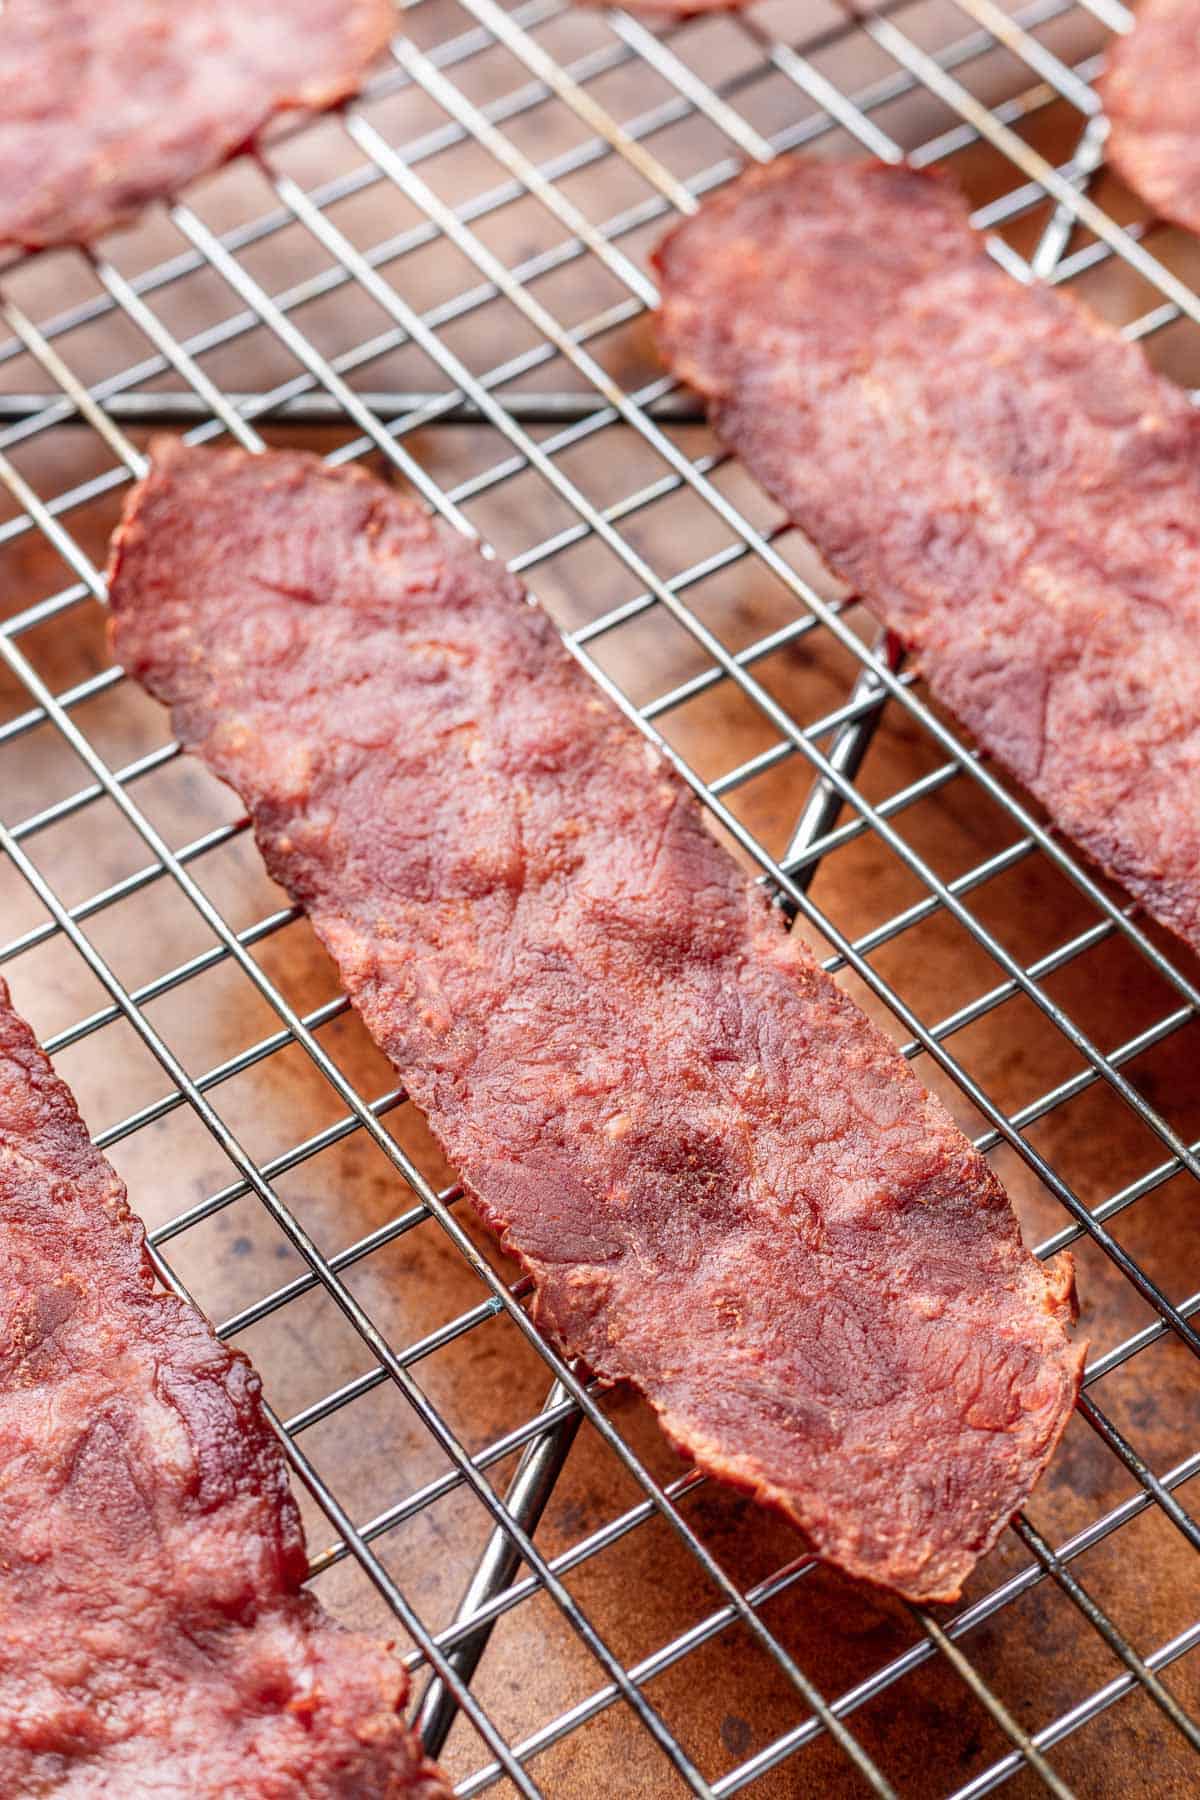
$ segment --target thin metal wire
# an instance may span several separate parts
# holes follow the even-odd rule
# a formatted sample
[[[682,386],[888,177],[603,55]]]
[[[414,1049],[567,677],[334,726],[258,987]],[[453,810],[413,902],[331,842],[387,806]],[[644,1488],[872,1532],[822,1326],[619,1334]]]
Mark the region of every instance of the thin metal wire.
[[[123,391],[104,400],[104,412],[116,422],[144,430],[211,420],[212,412],[201,395],[190,391],[156,392]],[[345,415],[331,395],[309,392],[291,395],[266,405],[262,394],[228,393],[226,397],[236,411],[260,422],[324,426],[341,423]],[[373,414],[393,419],[411,413],[436,416],[439,423],[479,425],[484,419],[479,407],[464,399],[447,406],[444,393],[360,391],[358,396]],[[505,396],[505,409],[514,417],[531,424],[561,424],[593,418],[596,408],[593,396],[569,392],[517,393]],[[647,409],[656,419],[677,424],[703,423],[704,411],[698,399],[684,392],[671,392],[649,402]],[[44,394],[0,395],[0,419],[22,419],[47,413],[55,404],[53,395]]]
[[[1194,1750],[1200,1753],[1200,1728],[1187,1714],[1156,1674],[1122,1637],[1104,1610],[1023,1515],[1013,1520],[1013,1529],[1025,1545],[1030,1549],[1116,1656],[1122,1661]]]
[[[1197,310],[1196,296],[1146,249],[1144,228],[1102,224],[1087,190],[1104,138],[1091,86],[1096,57],[1067,66],[1035,33],[1074,10],[1071,0],[1041,0],[1008,16],[990,0],[958,0],[971,32],[928,51],[906,37],[901,0],[791,44],[772,41],[749,15],[735,26],[756,54],[716,84],[697,72],[688,26],[657,34],[627,14],[612,15],[609,41],[561,65],[535,35],[561,12],[548,0],[505,14],[490,0],[467,0],[470,28],[426,51],[397,39],[394,63],[345,122],[364,163],[309,192],[277,176],[275,210],[218,237],[185,205],[171,213],[189,248],[134,278],[97,259],[98,296],[38,324],[10,300],[2,308],[14,335],[0,361],[31,355],[54,391],[0,397],[0,451],[68,425],[97,432],[114,466],[43,502],[7,456],[0,471],[20,510],[0,528],[0,546],[36,531],[60,553],[72,583],[8,619],[0,653],[32,703],[0,727],[0,743],[14,748],[48,722],[83,762],[88,778],[76,791],[12,824],[0,841],[47,908],[47,919],[0,948],[0,962],[64,935],[103,983],[109,1002],[48,1040],[59,1051],[127,1018],[167,1074],[169,1088],[102,1134],[112,1144],[186,1104],[230,1154],[237,1176],[154,1233],[156,1251],[244,1195],[257,1194],[307,1267],[223,1323],[232,1337],[316,1289],[328,1294],[373,1350],[372,1366],[285,1422],[290,1454],[338,1533],[313,1568],[353,1555],[414,1635],[409,1665],[434,1671],[428,1716],[461,1704],[492,1757],[459,1785],[475,1794],[506,1773],[522,1793],[537,1792],[524,1765],[617,1702],[631,1707],[694,1792],[733,1794],[830,1732],[878,1793],[890,1790],[843,1720],[933,1657],[953,1666],[1013,1745],[958,1794],[987,1793],[1023,1768],[1064,1793],[1045,1752],[1127,1694],[1142,1690],[1192,1749],[1197,1729],[1159,1675],[1200,1638],[1196,1627],[1140,1657],[1071,1569],[1074,1561],[1152,1506],[1192,1545],[1200,1534],[1178,1493],[1200,1470],[1195,1455],[1158,1475],[1095,1402],[1097,1383],[1171,1333],[1195,1353],[1200,1294],[1173,1305],[1105,1229],[1105,1221],[1154,1192],[1199,1156],[1121,1070],[1191,1021],[1198,997],[1188,979],[928,710],[894,657],[866,650],[845,615],[800,580],[774,532],[755,531],[714,483],[725,458],[684,456],[663,430],[696,420],[696,402],[664,378],[627,394],[596,361],[602,342],[653,304],[654,290],[628,246],[644,231],[733,174],[734,156],[677,177],[659,151],[672,127],[690,121],[758,161],[843,128],[876,156],[901,154],[879,118],[893,103],[925,91],[951,110],[952,123],[910,153],[921,164],[985,143],[1020,177],[976,216],[993,229],[1052,199],[1054,208],[1028,261],[996,239],[995,255],[1018,276],[1066,281],[1117,256],[1147,279],[1163,299],[1127,329],[1139,338]],[[850,1691],[828,1701],[807,1681],[759,1616],[766,1602],[803,1579],[813,1565],[802,1557],[743,1593],[722,1573],[680,1510],[704,1482],[693,1471],[664,1486],[652,1479],[602,1408],[597,1393],[541,1344],[519,1305],[528,1284],[506,1288],[454,1219],[458,1190],[433,1191],[380,1125],[404,1091],[365,1098],[341,1077],[316,1035],[346,1009],[342,995],[298,1015],[249,955],[298,916],[286,907],[234,932],[188,871],[246,829],[243,821],[211,831],[172,855],[144,815],[135,790],[179,753],[170,743],[112,772],[76,720],[121,678],[107,670],[54,695],[14,640],[104,590],[68,521],[142,467],[119,425],[156,422],[155,409],[200,441],[223,431],[256,448],[252,418],[347,425],[336,461],[379,450],[446,518],[470,531],[466,506],[531,469],[568,505],[573,522],[512,560],[531,571],[589,537],[609,546],[642,589],[573,636],[571,647],[610,695],[662,746],[657,721],[718,684],[733,684],[779,732],[778,741],[709,783],[666,753],[780,892],[833,946],[826,966],[853,968],[889,1006],[908,1035],[904,1054],[932,1056],[983,1113],[982,1148],[1015,1148],[1070,1214],[1037,1254],[1089,1235],[1156,1311],[1150,1323],[1091,1361],[1080,1413],[1138,1485],[1132,1498],[1055,1548],[1024,1518],[1014,1527],[1034,1562],[944,1624],[923,1618],[920,1640]],[[645,1699],[644,1684],[740,1622],[810,1705],[797,1725],[714,1781],[701,1774]],[[1027,1734],[966,1658],[962,1641],[1040,1582],[1052,1580],[1123,1665],[1119,1677],[1040,1730]],[[657,1516],[665,1520],[719,1591],[717,1610],[627,1669],[607,1654],[560,1580]],[[509,1747],[463,1682],[493,1620],[547,1590],[600,1660],[607,1685]],[[445,1473],[357,1525],[298,1448],[296,1437],[385,1381],[399,1386],[451,1463]],[[495,1318],[506,1318],[545,1359],[557,1381],[545,1408],[470,1456],[410,1377],[415,1364]],[[341,1282],[343,1272],[427,1222],[450,1238],[483,1285],[483,1298],[412,1345],[388,1345]],[[488,1562],[451,1624],[431,1635],[406,1605],[369,1546],[397,1524],[465,1488],[494,1524]],[[384,1225],[327,1257],[317,1253],[272,1186],[277,1176],[356,1132],[366,1132],[408,1183],[412,1202]],[[1167,1158],[1089,1207],[1024,1139],[1025,1129],[1098,1082],[1109,1086],[1165,1146]],[[207,1095],[296,1043],[346,1107],[331,1125],[257,1165],[223,1126]],[[1078,1072],[1006,1116],[945,1046],[971,1023],[1021,997],[1032,1001],[1085,1060]],[[278,1015],[279,1028],[189,1080],[142,1010],[221,962],[238,967]],[[1047,996],[1043,980],[1119,932],[1181,1002],[1121,1045],[1101,1052]],[[585,1415],[643,1492],[637,1504],[555,1558],[539,1557],[529,1537],[548,1494],[552,1446]],[[947,911],[996,962],[1001,979],[932,1027],[901,1001],[866,958],[938,911]],[[965,898],[1029,856],[1047,856],[1094,906],[1096,922],[1024,967],[982,929]],[[214,944],[130,992],[119,983],[80,927],[160,881],[180,890],[212,931]],[[851,943],[804,892],[816,863],[868,833],[889,846],[923,885],[923,898]],[[23,845],[40,832],[114,804],[151,855],[146,867],[68,909],[30,862]],[[1012,821],[1015,842],[944,884],[911,851],[895,822],[949,783],[980,787]],[[592,647],[609,632],[654,613],[670,614],[708,654],[704,670],[636,710],[597,667]],[[798,601],[798,619],[733,655],[703,627],[685,595],[744,556],[756,557]],[[823,719],[801,723],[773,704],[754,667],[813,631],[827,632],[863,665],[854,690]],[[729,544],[664,580],[627,542],[623,524],[687,490],[731,531]],[[814,783],[797,840],[773,860],[727,808],[725,795],[793,755],[811,763]],[[883,702],[901,707],[946,757],[939,769],[869,807],[854,780]],[[604,509],[590,505],[559,463],[568,451],[613,429],[634,430],[663,473]],[[430,424],[484,422],[501,434],[504,456],[451,489],[434,482],[404,441]],[[391,314],[387,330],[331,359],[318,352],[299,320],[307,304],[357,285]],[[469,259],[480,280],[422,315],[405,306],[383,272],[445,238]],[[226,394],[207,377],[202,358],[262,331],[292,351],[301,372],[267,393]],[[534,347],[473,377],[439,335],[447,327],[507,303],[534,328]],[[326,270],[274,296],[249,275],[239,256],[299,221],[330,256]],[[87,388],[71,369],[72,333],[113,315],[140,328],[152,353]],[[329,216],[340,200],[392,183],[416,204],[421,222],[382,244],[361,248]],[[566,234],[510,271],[485,249],[474,227],[528,195]],[[225,279],[239,310],[181,342],[151,307],[154,298],[203,269]],[[543,279],[578,262],[601,265],[627,297],[567,330],[534,292]],[[413,169],[463,145],[490,153],[505,178],[450,208]],[[644,183],[648,197],[597,225],[558,183],[619,160]],[[347,378],[407,342],[421,346],[448,386],[427,394],[351,388]],[[1084,120],[1076,152],[1056,170],[1030,151],[1012,129],[1055,102],[1074,106]],[[370,102],[406,90],[441,105],[445,120],[400,150],[380,134]],[[537,164],[507,131],[549,104],[568,107],[586,132],[569,150]],[[824,73],[823,55],[860,30],[895,61],[896,69],[847,94]],[[974,63],[999,43],[1035,82],[988,111],[963,82]],[[454,77],[501,45],[529,75],[519,87],[475,107]],[[644,69],[668,97],[623,121],[596,97],[605,77]],[[791,85],[806,111],[783,131],[761,132],[747,114],[767,78]],[[591,391],[503,395],[506,384],[565,357]],[[505,1505],[487,1489],[483,1471],[524,1450]],[[1087,0],[1089,9],[1120,30],[1129,18],[1112,0]],[[181,384],[165,395],[142,390],[166,373]],[[524,427],[543,422],[560,428],[540,443]],[[1076,222],[1097,238],[1070,252]]]
[[[929,1640],[951,1664],[960,1678],[1013,1743],[1020,1760],[1038,1775],[1043,1785],[1059,1800],[1073,1800],[1072,1791],[1051,1767],[1040,1748],[1017,1722],[1010,1710],[990,1688],[954,1641],[933,1616],[923,1609],[914,1609]]]
[[[479,1622],[477,1614],[510,1587],[520,1564],[513,1543],[499,1527],[492,1534],[459,1604],[455,1622],[470,1624],[471,1632],[448,1654],[462,1680],[469,1684],[483,1655],[499,1614]],[[561,1475],[583,1418],[573,1407],[528,1443],[505,1495],[506,1508],[530,1532],[534,1531]],[[431,1755],[439,1756],[459,1711],[456,1695],[435,1674],[428,1685],[417,1712],[417,1729]],[[558,1412],[570,1402],[565,1389],[556,1381],[551,1385],[543,1411],[543,1419]]]

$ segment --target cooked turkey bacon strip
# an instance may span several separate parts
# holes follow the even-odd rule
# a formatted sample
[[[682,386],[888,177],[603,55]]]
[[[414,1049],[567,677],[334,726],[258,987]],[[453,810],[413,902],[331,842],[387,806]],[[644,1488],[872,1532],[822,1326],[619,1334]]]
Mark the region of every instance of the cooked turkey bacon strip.
[[[302,1586],[306,1548],[281,1449],[262,1410],[259,1380],[243,1356],[224,1347],[194,1307],[156,1289],[140,1223],[130,1214],[122,1182],[92,1144],[69,1092],[54,1074],[0,980],[0,1742],[0,1790],[8,1800],[44,1794],[136,1800],[171,1794],[200,1800],[304,1794],[310,1800],[448,1800],[448,1789],[399,1717],[408,1686],[405,1670],[384,1646],[337,1627]]]
[[[1108,161],[1159,217],[1200,232],[1200,8],[1200,0],[1140,0],[1130,35],[1115,38],[1106,56],[1106,67],[1097,84],[1111,126],[1104,151]]]
[[[356,92],[365,69],[387,43],[397,18],[389,0],[29,0],[8,0],[0,9],[0,242],[30,248],[90,242],[133,220],[148,202],[176,196],[189,183],[252,144],[275,116],[288,109],[323,110]]]
[[[1200,720],[1194,690],[1200,651],[1200,417],[1181,390],[1152,371],[1140,350],[1059,292],[1017,284],[990,259],[959,195],[944,179],[899,168],[785,159],[731,182],[667,237],[657,255],[662,291],[658,335],[669,364],[708,400],[715,429],[878,617],[911,647],[932,690],[1045,805],[1055,823],[1172,930],[1200,950]]]
[[[201,450],[163,442],[114,539],[111,581],[115,649],[127,668],[170,707],[176,733],[243,797],[269,870],[306,909],[371,1032],[401,1072],[484,1219],[535,1278],[535,1315],[567,1353],[645,1393],[672,1439],[705,1469],[784,1511],[830,1563],[919,1599],[949,1598],[1030,1490],[1063,1428],[1076,1392],[1081,1353],[1066,1342],[1070,1264],[1045,1272],[1024,1249],[1008,1200],[983,1161],[882,1035],[821,970],[709,833],[692,795],[582,673],[516,582],[373,478],[299,454]]]

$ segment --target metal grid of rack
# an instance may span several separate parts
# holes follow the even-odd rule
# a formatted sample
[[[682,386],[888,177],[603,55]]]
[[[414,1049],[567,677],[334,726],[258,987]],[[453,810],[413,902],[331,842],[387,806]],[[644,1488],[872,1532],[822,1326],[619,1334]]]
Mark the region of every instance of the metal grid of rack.
[[[853,596],[832,589],[797,538],[707,438],[696,403],[656,368],[643,325],[656,299],[645,256],[659,230],[749,158],[848,149],[960,171],[1013,278],[1071,283],[1184,372],[1200,310],[1187,243],[1147,221],[1103,173],[1103,123],[1091,84],[1107,34],[1130,24],[1118,0],[891,3],[860,19],[814,1],[671,25],[537,0],[418,0],[399,14],[390,64],[338,118],[302,125],[108,250],[17,261],[1,272],[0,425],[4,816],[6,929],[0,959],[16,990],[49,995],[47,1048],[110,1122],[99,1134],[144,1211],[150,1177],[166,1194],[151,1237],[163,1278],[195,1292],[260,1362],[307,1505],[315,1581],[344,1613],[397,1632],[459,1791],[597,1792],[595,1770],[627,1758],[610,1791],[986,1793],[1003,1785],[1105,1793],[1087,1751],[1105,1720],[1136,1713],[1156,1793],[1196,1754],[1197,1526],[1189,1512],[1200,1292],[1186,1237],[1162,1254],[1146,1216],[1177,1217],[1200,1162],[1190,1066],[1197,969],[1139,920],[958,737]],[[993,1155],[1046,1256],[1072,1245],[1109,1309],[1098,1321],[1065,1485],[1021,1515],[960,1606],[942,1616],[854,1597],[768,1524],[668,1462],[634,1403],[603,1394],[541,1341],[522,1308],[525,1286],[457,1209],[458,1194],[307,948],[303,925],[257,873],[244,819],[187,764],[102,650],[102,542],[154,424],[258,447],[279,434],[390,470],[453,524],[488,540],[552,607],[578,659],[682,771],[722,830]],[[737,1707],[708,1732],[685,1704],[693,1667],[737,1689]],[[554,1705],[510,1660],[543,1639],[576,1684]],[[1043,1695],[1012,1648],[1035,1618],[1042,1654],[1080,1672],[1068,1704],[1048,1667]],[[1177,1613],[1159,1636],[1163,1596],[1128,1629],[1116,1569],[1170,1589]],[[1051,1078],[1011,1101],[1003,1053],[1032,1043]],[[1114,1133],[1106,1187],[1072,1160],[1097,1129]],[[456,1382],[480,1380],[486,1432],[456,1422]],[[581,1463],[606,1504],[554,1507]],[[337,1346],[306,1388],[316,1304]],[[250,1247],[254,1291],[205,1284]],[[357,1179],[378,1199],[375,1216],[337,1211]],[[366,1433],[376,1452],[363,1479],[341,1459]],[[968,984],[961,994],[928,976],[938,957]],[[829,1649],[850,1620],[858,1650],[845,1664]],[[937,1762],[925,1722],[936,1717],[954,1755]],[[281,1275],[262,1286],[264,1230]],[[643,1637],[625,1629],[635,1584]],[[455,1363],[486,1339],[490,1361]],[[1080,1469],[1085,1492],[1056,1507]]]

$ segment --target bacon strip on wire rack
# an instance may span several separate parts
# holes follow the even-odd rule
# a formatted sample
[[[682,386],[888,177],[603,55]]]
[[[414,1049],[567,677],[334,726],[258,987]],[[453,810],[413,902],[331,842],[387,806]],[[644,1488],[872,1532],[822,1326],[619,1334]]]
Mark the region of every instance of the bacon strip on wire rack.
[[[448,1800],[450,1790],[404,1724],[407,1672],[386,1646],[337,1626],[302,1586],[308,1563],[299,1514],[289,1488],[283,1452],[262,1408],[260,1381],[243,1355],[224,1346],[194,1307],[156,1287],[141,1224],[130,1212],[123,1183],[92,1143],[76,1107],[0,982],[0,1703],[0,1790],[5,1796],[64,1795],[310,1796],[312,1800]]]
[[[1200,635],[1200,416],[1183,391],[1151,370],[1141,350],[1060,292],[1018,284],[989,257],[959,192],[944,178],[899,167],[788,158],[740,176],[668,235],[656,254],[662,293],[657,336],[669,365],[706,398],[714,428],[867,605],[911,650],[932,691],[1046,807],[1054,822],[1166,926],[1200,950],[1200,723],[1194,690]]]
[[[1065,1335],[1073,1291],[1068,1260],[1044,1270],[1024,1249],[1010,1202],[982,1159],[883,1035],[823,971],[710,833],[691,793],[588,680],[516,581],[376,479],[296,453],[190,449],[162,440],[115,536],[110,573],[115,651],[131,673],[170,706],[177,735],[244,799],[269,871],[304,906],[372,1034],[400,1071],[484,1219],[535,1278],[537,1319],[569,1355],[644,1392],[671,1438],[705,1469],[786,1513],[831,1564],[917,1599],[949,1599],[1028,1494],[1066,1425],[1083,1354]]]

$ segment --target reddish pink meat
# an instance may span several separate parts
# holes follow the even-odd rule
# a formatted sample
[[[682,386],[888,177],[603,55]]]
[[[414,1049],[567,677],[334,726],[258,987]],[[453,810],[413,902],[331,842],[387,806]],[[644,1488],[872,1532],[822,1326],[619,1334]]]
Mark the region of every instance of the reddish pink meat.
[[[1098,86],[1111,126],[1105,152],[1110,163],[1159,216],[1200,232],[1200,0],[1140,0],[1132,34],[1115,39]]]
[[[404,1670],[384,1646],[338,1628],[300,1585],[307,1569],[304,1542],[280,1447],[263,1414],[258,1378],[243,1357],[224,1348],[194,1308],[156,1289],[140,1225],[129,1211],[122,1183],[92,1144],[75,1106],[0,984],[0,1791],[6,1800],[51,1794],[93,1800],[227,1800],[228,1796],[325,1800],[448,1800],[448,1789],[399,1717],[408,1684]]]
[[[785,159],[734,181],[667,237],[657,254],[663,292],[657,330],[668,362],[709,400],[714,428],[874,612],[913,648],[930,687],[1045,805],[1055,822],[1163,922],[1200,950],[1200,724],[1194,680],[1200,653],[1200,417],[1181,390],[1152,371],[1140,350],[1060,293],[1015,282],[989,258],[960,196],[945,180],[900,168]]]
[[[8,0],[0,9],[0,242],[34,248],[63,243],[89,243],[133,219],[149,201],[176,196],[187,184],[252,144],[273,117],[286,109],[323,110],[356,91],[366,66],[383,49],[396,23],[391,0]]]
[[[515,581],[375,479],[298,454],[200,450],[162,441],[114,539],[111,579],[115,649],[129,670],[171,706],[175,730],[246,801],[269,870],[307,910],[372,1033],[401,1071],[485,1220],[533,1274],[541,1325],[609,1380],[630,1379],[650,1398],[670,1436],[706,1469],[783,1510],[831,1563],[920,1599],[949,1598],[1033,1486],[1075,1399],[1082,1351],[1066,1341],[1070,1264],[1045,1272],[1023,1248],[1011,1206],[988,1168],[888,1042],[815,963],[711,836],[691,795],[585,677]]]

